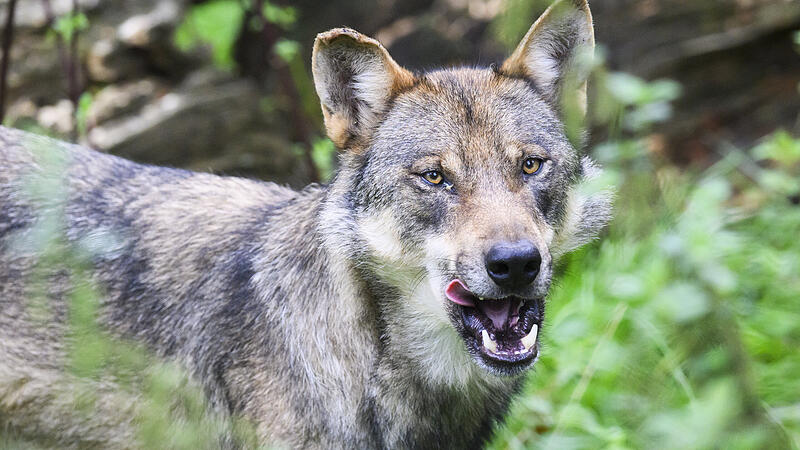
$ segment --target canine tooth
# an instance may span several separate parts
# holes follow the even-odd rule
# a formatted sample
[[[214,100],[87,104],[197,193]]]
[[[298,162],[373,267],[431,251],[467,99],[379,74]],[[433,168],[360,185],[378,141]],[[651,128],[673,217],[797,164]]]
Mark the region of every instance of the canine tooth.
[[[479,297],[477,298],[481,301],[485,300],[484,299],[484,297],[477,296]]]
[[[487,331],[488,330],[483,330],[482,333],[483,346],[489,350],[493,353],[497,351],[497,344],[496,342],[492,340]]]
[[[526,351],[530,350],[533,346],[535,344],[538,332],[538,325],[534,324],[529,334],[522,338],[521,341]]]

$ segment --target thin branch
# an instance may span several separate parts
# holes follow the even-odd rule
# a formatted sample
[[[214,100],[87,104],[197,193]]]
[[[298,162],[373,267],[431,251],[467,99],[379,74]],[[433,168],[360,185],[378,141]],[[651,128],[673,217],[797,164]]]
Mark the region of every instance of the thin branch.
[[[276,25],[267,20],[263,12],[263,0],[256,0],[253,4],[253,13],[263,23],[262,34],[268,54],[265,58],[277,63],[273,64],[280,84],[289,101],[289,109],[293,140],[298,141],[302,143],[305,162],[309,173],[309,177],[312,182],[319,182],[321,178],[319,170],[313,160],[312,153],[312,131],[309,125],[309,119],[305,112],[301,96],[296,82],[291,72],[288,62],[282,60],[275,52],[275,45],[281,37],[282,30]]]
[[[62,69],[65,74],[68,73],[68,68],[69,66],[65,47],[64,46],[63,38],[60,33],[54,32],[57,51]],[[55,16],[51,5],[50,0],[41,0],[45,15],[45,28],[52,30],[55,23]]]
[[[69,93],[70,98],[76,107],[82,89],[80,87],[80,65],[78,45],[80,32],[80,28],[74,27],[70,42],[69,56],[70,64]],[[72,15],[73,21],[80,13],[80,8],[77,0],[72,0]]]
[[[8,6],[6,22],[3,34],[2,51],[2,61],[0,64],[0,125],[3,121],[5,116],[5,107],[7,91],[7,77],[9,64],[11,56],[10,54],[13,40],[14,23],[14,19],[16,7],[16,0],[10,0]]]
[[[67,81],[67,95],[73,106],[73,114],[77,115],[79,98],[83,89],[80,82],[81,77],[78,50],[78,40],[79,30],[75,29],[71,37],[68,49],[65,44],[64,38],[60,32],[54,32],[55,36],[56,46],[62,70]],[[46,27],[52,30],[55,23],[55,17],[50,0],[42,0],[42,5],[45,13]],[[77,0],[72,0],[72,18],[76,17],[80,12],[79,5]],[[73,141],[77,140],[77,124],[76,122],[70,136]]]
[[[68,94],[73,106],[73,125],[71,133],[71,141],[76,142],[78,138],[78,127],[77,120],[79,99],[81,94],[82,88],[80,81],[80,62],[78,44],[80,31],[78,27],[74,27],[70,38],[68,84]],[[77,0],[72,0],[72,20],[74,21],[80,12],[79,6]]]
[[[285,93],[288,97],[290,101],[290,114],[293,127],[293,134],[295,139],[302,142],[305,160],[310,174],[310,180],[313,182],[320,182],[320,176],[319,171],[313,160],[312,153],[312,143],[311,132],[308,122],[309,120],[303,109],[301,98],[295,82],[287,65],[283,65],[276,68]]]

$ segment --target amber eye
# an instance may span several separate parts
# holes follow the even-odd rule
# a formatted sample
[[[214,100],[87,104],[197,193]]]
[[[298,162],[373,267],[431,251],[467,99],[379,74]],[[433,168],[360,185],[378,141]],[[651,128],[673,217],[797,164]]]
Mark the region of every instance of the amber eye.
[[[431,171],[427,171],[422,174],[423,178],[428,182],[435,185],[442,183],[443,177],[441,173],[437,171],[433,170]]]
[[[540,171],[543,163],[542,159],[536,158],[531,158],[526,159],[523,164],[523,172],[530,175],[535,174]]]

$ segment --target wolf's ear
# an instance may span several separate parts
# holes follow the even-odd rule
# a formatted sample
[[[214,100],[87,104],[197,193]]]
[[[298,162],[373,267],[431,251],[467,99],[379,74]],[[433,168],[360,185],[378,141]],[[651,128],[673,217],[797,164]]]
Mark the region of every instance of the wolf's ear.
[[[413,85],[414,77],[411,73],[397,64],[382,45],[377,41],[348,28],[338,28],[318,35],[315,41],[312,59],[312,69],[316,91],[320,99],[327,133],[336,146],[341,149],[357,146],[368,138],[393,95],[397,92]]]
[[[565,108],[575,107],[583,116],[586,111],[586,73],[577,73],[577,67],[573,64],[576,54],[584,49],[591,51],[594,47],[594,37],[592,16],[586,0],[558,0],[547,9],[532,26],[512,54],[502,65],[501,71],[509,75],[526,77],[533,80],[547,100],[562,113]]]

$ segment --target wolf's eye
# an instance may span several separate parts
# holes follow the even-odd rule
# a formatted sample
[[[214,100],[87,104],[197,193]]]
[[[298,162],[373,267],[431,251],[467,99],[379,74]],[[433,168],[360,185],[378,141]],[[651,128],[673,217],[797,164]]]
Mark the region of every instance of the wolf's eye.
[[[541,169],[543,163],[542,159],[530,157],[525,160],[522,168],[524,173],[530,175],[538,173]]]
[[[437,171],[433,170],[422,173],[422,177],[428,182],[435,185],[438,185],[442,183],[444,179],[441,173]]]

